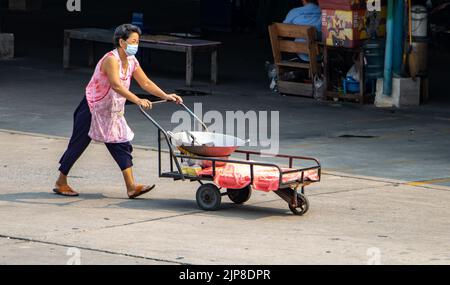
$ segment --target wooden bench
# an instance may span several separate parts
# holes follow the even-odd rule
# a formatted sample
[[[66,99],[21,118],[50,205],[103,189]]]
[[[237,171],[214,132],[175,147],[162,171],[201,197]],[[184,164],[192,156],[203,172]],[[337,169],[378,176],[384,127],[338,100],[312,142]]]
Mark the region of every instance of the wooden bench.
[[[204,40],[184,38],[161,35],[142,35],[140,42],[140,48],[155,49],[178,52],[182,52],[186,54],[186,86],[191,87],[194,75],[194,52],[207,52],[211,54],[211,82],[217,85],[218,79],[218,48],[222,43]],[[90,28],[82,28],[80,29],[74,29],[64,30],[63,67],[66,69],[70,67],[70,47],[71,39],[83,40],[89,42],[89,55],[88,60],[89,66],[93,66],[95,61],[94,56],[94,42],[107,43],[112,43],[113,39],[113,31],[104,29]]]

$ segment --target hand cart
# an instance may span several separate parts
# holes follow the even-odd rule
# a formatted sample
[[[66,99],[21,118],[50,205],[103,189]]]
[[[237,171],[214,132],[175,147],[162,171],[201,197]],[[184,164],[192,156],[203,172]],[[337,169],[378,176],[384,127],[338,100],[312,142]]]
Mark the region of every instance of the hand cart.
[[[166,131],[161,125],[140,106],[140,112],[158,128],[158,173],[160,178],[171,178],[175,180],[189,181],[192,182],[197,181],[200,185],[196,194],[196,202],[200,209],[207,211],[214,211],[220,208],[222,196],[228,196],[230,200],[237,204],[242,204],[248,201],[251,195],[253,182],[255,178],[255,167],[272,167],[278,170],[278,188],[275,193],[288,203],[289,209],[296,215],[303,215],[309,210],[309,202],[305,194],[305,187],[312,183],[321,181],[321,166],[319,161],[315,158],[309,157],[286,155],[280,154],[276,155],[244,150],[235,150],[237,146],[229,146],[233,153],[240,154],[245,156],[245,160],[232,159],[229,157],[213,157],[188,154],[174,150],[178,147],[173,144],[173,135],[170,131]],[[224,192],[221,192],[222,189],[214,183],[214,179],[218,166],[225,163],[233,163],[243,165],[247,165],[250,169],[250,181],[249,185],[241,189],[228,189]],[[181,161],[189,159],[207,161],[212,165],[212,175],[193,176],[183,173],[181,166]],[[289,169],[284,171],[278,164],[249,160],[253,157],[262,155],[285,159],[288,161]],[[168,148],[170,164],[170,171],[163,172],[162,167],[162,138],[166,141]],[[205,123],[198,118],[193,112],[182,103],[179,103],[194,119],[200,123],[204,131],[208,131]],[[313,164],[313,166],[302,168],[293,168],[294,161],[305,161]],[[314,170],[317,171],[317,179],[309,180],[305,177],[305,172]],[[293,173],[300,174],[298,179],[287,181],[283,180],[284,176]],[[167,101],[156,101],[153,105],[160,103]],[[208,148],[206,145],[202,148]]]

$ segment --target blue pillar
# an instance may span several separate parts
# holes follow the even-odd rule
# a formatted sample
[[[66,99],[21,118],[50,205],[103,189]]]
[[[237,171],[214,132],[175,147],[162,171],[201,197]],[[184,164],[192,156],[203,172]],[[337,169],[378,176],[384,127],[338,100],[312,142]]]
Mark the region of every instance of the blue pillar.
[[[386,43],[385,60],[384,75],[383,94],[387,96],[391,96],[392,90],[392,72],[393,56],[394,34],[394,0],[388,0],[387,14],[386,33]],[[403,0],[396,0],[401,1]]]
[[[403,57],[404,37],[404,28],[405,30],[404,21],[404,14],[405,4],[404,0],[395,0],[394,17],[394,35],[395,43],[393,49],[393,75],[400,75],[401,71]]]

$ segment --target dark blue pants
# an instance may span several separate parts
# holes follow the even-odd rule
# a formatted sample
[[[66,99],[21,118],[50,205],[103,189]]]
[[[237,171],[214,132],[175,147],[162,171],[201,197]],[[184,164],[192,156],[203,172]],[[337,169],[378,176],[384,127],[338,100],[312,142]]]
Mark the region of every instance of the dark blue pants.
[[[65,175],[67,175],[74,164],[85,150],[91,141],[91,139],[88,135],[90,129],[91,119],[91,115],[87,101],[85,96],[77,108],[74,113],[74,122],[72,135],[67,149],[59,161],[60,165],[59,171]],[[105,143],[108,150],[122,171],[133,166],[132,161],[132,154],[133,148],[130,142],[126,142],[124,143]]]

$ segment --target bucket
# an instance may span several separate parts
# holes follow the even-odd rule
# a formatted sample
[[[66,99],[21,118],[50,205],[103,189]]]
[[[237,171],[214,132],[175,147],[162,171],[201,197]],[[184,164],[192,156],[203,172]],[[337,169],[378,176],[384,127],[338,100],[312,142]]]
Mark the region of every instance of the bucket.
[[[348,77],[344,79],[342,83],[343,83],[343,88],[344,94],[351,93],[358,93],[360,90],[360,85],[359,81],[357,81],[350,77]]]
[[[427,37],[428,27],[428,18],[427,11],[426,7],[419,5],[413,5],[412,8],[412,19],[411,23],[412,27],[412,36],[414,37],[425,38]]]

